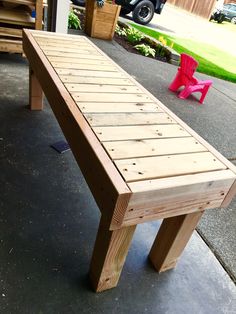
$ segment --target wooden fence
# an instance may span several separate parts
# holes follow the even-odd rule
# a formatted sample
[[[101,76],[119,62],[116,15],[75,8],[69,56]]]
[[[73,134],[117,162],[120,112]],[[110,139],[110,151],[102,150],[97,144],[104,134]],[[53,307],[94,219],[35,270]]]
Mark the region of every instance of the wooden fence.
[[[210,17],[211,13],[214,8],[216,1],[217,0],[210,0],[206,1],[200,0],[168,0],[168,2],[187,11],[188,11],[193,14],[203,17],[208,19]]]

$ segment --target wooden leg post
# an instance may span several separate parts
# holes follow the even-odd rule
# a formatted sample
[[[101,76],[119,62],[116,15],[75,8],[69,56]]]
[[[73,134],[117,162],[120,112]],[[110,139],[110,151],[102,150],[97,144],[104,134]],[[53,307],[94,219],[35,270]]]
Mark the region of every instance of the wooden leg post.
[[[32,69],[30,67],[29,72],[29,96],[30,106],[31,110],[42,110],[43,108],[43,92],[41,87]]]
[[[193,213],[164,219],[150,252],[149,257],[153,265],[157,271],[162,272],[175,267],[178,260],[181,254],[189,240],[203,213],[204,212],[197,212]]]
[[[98,292],[115,287],[117,285],[128,251],[136,226],[136,225],[119,229],[112,231],[109,230],[109,224],[105,222],[103,218],[101,219],[98,232],[95,244],[93,255],[90,267],[90,277],[93,286],[96,292]]]

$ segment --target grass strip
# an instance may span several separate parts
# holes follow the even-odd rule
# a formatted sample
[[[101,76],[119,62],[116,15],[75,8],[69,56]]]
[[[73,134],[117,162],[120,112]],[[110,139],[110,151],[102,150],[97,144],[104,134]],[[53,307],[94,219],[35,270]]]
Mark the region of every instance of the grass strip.
[[[202,43],[197,42],[192,40],[184,39],[168,35],[134,23],[129,23],[134,27],[140,31],[153,38],[157,39],[161,36],[167,41],[167,45],[170,45],[173,41],[174,45],[173,49],[179,53],[185,53],[190,55],[198,61],[199,65],[197,71],[202,73],[222,79],[236,83],[236,73],[229,71],[223,67],[222,63],[226,62],[225,63],[225,68],[236,68],[236,64],[233,57],[229,54],[212,46]],[[206,58],[207,54],[210,58]],[[204,57],[201,56],[204,55]]]

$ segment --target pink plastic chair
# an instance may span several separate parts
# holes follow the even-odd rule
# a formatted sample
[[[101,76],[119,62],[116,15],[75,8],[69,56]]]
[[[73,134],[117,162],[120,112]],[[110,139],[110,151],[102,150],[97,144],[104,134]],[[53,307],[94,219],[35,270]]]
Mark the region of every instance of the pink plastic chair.
[[[185,86],[185,88],[179,93],[178,97],[182,99],[186,99],[191,93],[196,92],[201,92],[201,97],[199,101],[202,104],[210,86],[212,85],[212,81],[210,80],[200,81],[196,79],[193,75],[198,65],[198,62],[192,57],[188,55],[183,53],[181,56],[180,66],[176,75],[172,83],[170,84],[169,89],[172,91],[177,91],[181,86]]]

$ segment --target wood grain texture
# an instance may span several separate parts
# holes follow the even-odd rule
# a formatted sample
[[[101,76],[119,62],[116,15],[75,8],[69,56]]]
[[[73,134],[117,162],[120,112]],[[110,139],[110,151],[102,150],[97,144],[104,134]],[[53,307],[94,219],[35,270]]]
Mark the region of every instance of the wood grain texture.
[[[198,152],[207,151],[205,147],[200,144],[192,137],[186,137],[182,138],[174,138],[156,139],[138,140],[116,141],[104,142],[103,144],[109,154],[113,160],[119,159],[136,158],[151,156],[160,156],[165,155],[178,154]],[[142,187],[145,188],[145,186]]]
[[[96,134],[101,141],[132,140],[138,140],[156,138],[163,138],[186,137],[191,136],[187,132],[178,125],[174,124],[170,125],[166,124],[158,125],[146,125],[141,127],[139,126],[128,126],[106,127],[93,127],[93,129]]]
[[[207,152],[202,152],[198,153],[186,154],[173,155],[169,155],[153,157],[129,159],[118,160],[115,162],[120,172],[124,177],[127,182],[133,182],[137,181],[157,178],[170,177],[197,173],[206,172],[217,170],[222,170],[227,168],[224,164],[217,160],[211,153]]]
[[[22,53],[23,49],[22,48],[22,41],[18,40],[4,39],[6,38],[0,38],[0,51],[14,53]]]
[[[81,103],[77,102],[77,104],[83,113],[121,113],[150,112],[162,112],[162,111],[155,103],[137,102],[129,103],[125,102],[121,103],[122,102],[116,103],[112,102],[104,103],[100,102],[92,103],[87,102],[85,103]]]
[[[108,84],[94,84],[93,85],[87,84],[66,84],[66,86],[69,91],[72,95],[73,97],[75,96],[76,98],[83,93],[88,93],[86,92],[93,93],[109,93],[128,94],[128,93],[132,94],[141,93],[140,89],[135,86],[125,86],[127,85],[116,86]]]
[[[92,258],[90,268],[90,276],[94,290],[98,292],[112,288],[116,286],[118,282],[128,251],[136,226],[126,227],[128,228],[122,228],[114,231],[110,231],[106,222],[102,216],[100,223],[95,244]]]
[[[117,200],[121,197],[130,197],[130,191],[114,165],[102,147],[97,138],[82,115],[80,111],[44,54],[35,41],[29,30],[24,30],[23,35],[24,50],[32,68],[38,79],[49,102],[63,132],[77,161],[92,192],[101,211],[109,217],[113,216],[113,211],[116,206]],[[83,154],[80,153],[82,149]]]
[[[20,29],[11,28],[7,27],[0,27],[0,36],[8,37],[21,38],[22,38],[22,30]]]
[[[31,110],[42,110],[43,108],[43,92],[40,84],[32,69],[29,69],[29,96],[30,106]]]
[[[33,27],[34,27],[35,19],[30,16],[29,13],[23,10],[11,9],[1,8],[0,13],[0,22],[3,23],[18,25]]]
[[[132,82],[131,82],[127,79],[121,77],[120,79],[117,75],[117,77],[97,77],[91,76],[91,74],[90,72],[90,76],[86,75],[75,76],[69,75],[71,76],[64,75],[60,75],[60,79],[61,79],[63,83],[74,84],[90,84],[91,86],[94,85],[100,84],[113,85],[117,85],[134,86]],[[97,75],[99,74],[96,71]]]
[[[149,256],[150,260],[154,267],[158,272],[162,272],[175,267],[178,260],[181,254],[189,240],[201,217],[204,212],[198,212],[185,215],[169,218],[164,219],[158,233],[150,252]]]

